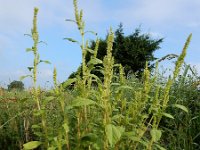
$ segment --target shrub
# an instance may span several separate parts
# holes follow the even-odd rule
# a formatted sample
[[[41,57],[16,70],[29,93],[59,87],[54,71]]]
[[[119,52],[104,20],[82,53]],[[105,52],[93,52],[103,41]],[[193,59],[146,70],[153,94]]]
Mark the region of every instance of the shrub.
[[[22,81],[13,81],[8,85],[8,89],[9,91],[13,90],[17,90],[21,91],[24,90],[24,85]]]

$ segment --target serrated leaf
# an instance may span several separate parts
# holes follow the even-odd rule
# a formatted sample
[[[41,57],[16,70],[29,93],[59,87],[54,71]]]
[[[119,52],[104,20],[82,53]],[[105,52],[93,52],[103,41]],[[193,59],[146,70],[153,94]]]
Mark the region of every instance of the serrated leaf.
[[[105,129],[107,138],[109,143],[111,146],[112,147],[119,141],[121,137],[125,130],[123,127],[117,126],[111,124],[107,124],[109,125],[106,125]]]
[[[163,116],[168,117],[166,118],[174,119],[174,118],[171,114],[167,113],[163,113]]]
[[[156,142],[160,140],[162,134],[161,130],[156,129],[152,129],[150,132],[151,136],[153,141]]]
[[[90,105],[94,105],[97,103],[92,100],[84,98],[80,98],[80,97],[76,99],[72,101],[72,102],[71,106],[74,107],[86,106]]]
[[[34,149],[38,147],[42,144],[40,141],[32,141],[30,142],[29,142],[25,144],[23,144],[24,149],[26,150],[30,150]]]
[[[182,110],[188,113],[188,109],[184,106],[179,104],[174,104],[173,106]]]
[[[64,40],[67,40],[74,43],[79,43],[79,42],[71,38],[64,38]]]

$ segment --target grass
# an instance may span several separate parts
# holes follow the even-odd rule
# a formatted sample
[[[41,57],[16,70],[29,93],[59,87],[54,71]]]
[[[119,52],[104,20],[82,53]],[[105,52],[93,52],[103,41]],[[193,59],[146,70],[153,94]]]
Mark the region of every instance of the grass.
[[[142,79],[138,79],[132,74],[128,79],[124,75],[123,67],[119,64],[114,64],[114,58],[112,57],[113,35],[112,29],[110,29],[107,42],[107,54],[103,61],[96,58],[98,46],[98,37],[96,41],[96,46],[94,50],[88,49],[88,42],[85,38],[85,24],[83,20],[83,11],[78,9],[77,1],[74,0],[75,20],[67,20],[73,22],[77,25],[81,38],[80,42],[70,38],[65,39],[79,45],[82,52],[82,75],[69,80],[62,85],[58,85],[57,80],[57,72],[55,67],[53,76],[54,82],[54,89],[47,91],[42,91],[37,83],[37,70],[38,66],[41,62],[50,63],[47,61],[41,61],[39,55],[37,46],[39,39],[39,34],[37,30],[37,18],[38,8],[34,9],[33,29],[30,35],[32,37],[34,44],[32,48],[26,51],[33,52],[34,58],[33,63],[33,67],[30,68],[31,74],[24,77],[31,77],[33,81],[33,89],[21,92],[17,91],[7,92],[9,91],[1,92],[0,111],[1,111],[0,120],[0,149],[45,149],[52,150],[56,149],[79,150],[85,149],[92,150],[112,150],[145,149],[151,150],[158,149],[184,149],[193,150],[200,148],[200,129],[199,124],[200,118],[200,102],[199,91],[194,88],[193,83],[198,82],[198,77],[190,74],[190,66],[183,66],[187,48],[190,42],[192,35],[188,37],[181,53],[176,62],[173,75],[165,80],[158,70],[158,63],[154,72],[150,72],[146,65]],[[103,68],[99,69],[103,76],[103,80],[92,74],[97,64],[102,64]],[[86,63],[85,59],[87,52],[92,54],[90,61]],[[74,83],[74,90],[66,90],[66,87]],[[114,71],[116,67],[120,69],[118,75]],[[180,75],[180,69],[184,69],[183,74]]]

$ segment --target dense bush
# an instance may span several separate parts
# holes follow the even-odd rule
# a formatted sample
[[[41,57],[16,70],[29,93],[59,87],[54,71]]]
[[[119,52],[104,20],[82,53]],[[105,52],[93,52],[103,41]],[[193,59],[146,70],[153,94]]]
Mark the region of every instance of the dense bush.
[[[9,91],[13,90],[17,90],[21,91],[24,90],[24,85],[22,81],[13,81],[8,85],[8,89]]]

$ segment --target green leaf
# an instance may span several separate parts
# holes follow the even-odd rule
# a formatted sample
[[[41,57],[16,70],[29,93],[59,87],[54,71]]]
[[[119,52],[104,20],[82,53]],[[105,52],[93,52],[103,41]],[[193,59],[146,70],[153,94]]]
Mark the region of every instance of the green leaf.
[[[50,147],[46,150],[56,150],[56,147],[52,147],[54,146]]]
[[[150,132],[152,138],[154,142],[156,142],[160,140],[162,134],[161,130],[154,129],[153,128]]]
[[[45,136],[42,134],[44,133],[37,131],[39,132],[34,132],[35,135],[39,137]]]
[[[163,116],[167,117],[171,119],[175,119],[174,118],[171,114],[167,113],[163,113]]]
[[[63,87],[65,88],[73,83],[77,81],[77,78],[71,78],[73,79],[69,79],[63,83]]]
[[[55,97],[53,96],[48,96],[50,97],[46,97],[44,100],[44,105],[48,104],[50,101],[55,100]]]
[[[32,125],[31,128],[34,129],[40,129],[42,127],[39,125]]]
[[[97,58],[92,58],[88,63],[88,65],[92,65],[101,64],[103,63],[102,60],[101,60]]]
[[[121,118],[124,118],[124,116],[120,114],[116,114],[118,115],[114,115],[112,118],[113,121],[116,121]]]
[[[120,83],[111,83],[111,86],[120,86]]]
[[[107,124],[109,125],[106,125],[105,129],[107,138],[109,143],[111,146],[112,147],[119,141],[121,137],[125,130],[123,127],[117,126],[111,124]]]
[[[27,67],[29,71],[33,70],[35,68],[33,67]]]
[[[90,105],[94,105],[97,103],[95,102],[94,101],[89,99],[83,98],[78,97],[77,99],[73,100],[71,106],[75,107],[86,106]]]
[[[40,116],[45,113],[45,110],[38,110],[32,113],[34,114],[32,115],[36,116]]]
[[[27,48],[26,51],[27,52],[33,51],[33,49],[31,48]]]
[[[157,147],[161,150],[167,150],[165,148],[157,144],[156,143],[156,147]]]
[[[95,143],[97,141],[98,137],[97,135],[92,133],[90,133],[83,135],[81,138],[81,142],[85,142],[83,143],[88,142],[94,142]]]
[[[47,43],[43,41],[39,41],[38,43],[43,43],[41,44],[49,45]]]
[[[70,132],[69,131],[69,127],[67,123],[65,123],[62,125],[65,130],[66,133]]]
[[[188,109],[184,106],[179,104],[174,104],[173,106],[182,110],[188,113]]]
[[[127,85],[123,86],[119,86],[118,89],[119,90],[129,90],[127,89],[132,90],[133,90],[133,87],[129,86],[125,86]]]
[[[96,83],[102,84],[101,78],[100,80],[99,77],[93,74],[88,75],[93,78],[98,82]]]
[[[32,77],[31,75],[25,75],[27,76],[22,76],[21,75],[20,80],[26,79],[25,78],[29,77],[33,78]]]
[[[50,97],[46,97],[45,100],[45,101],[49,101],[47,102],[54,100],[56,98],[53,96],[48,96]]]
[[[76,21],[71,19],[67,19],[64,21],[72,22],[76,23]]]
[[[24,149],[27,150],[35,149],[36,148],[42,144],[40,141],[33,141],[29,142],[25,144],[23,144]]]
[[[94,54],[94,50],[88,48],[84,49],[92,54]]]
[[[32,35],[30,34],[24,34],[24,36],[27,36],[32,37]]]
[[[92,34],[97,36],[97,33],[93,31],[87,31],[84,33],[92,33]]]
[[[64,40],[67,40],[74,43],[79,43],[79,42],[71,38],[64,38]]]
[[[47,64],[51,64],[51,62],[47,60],[40,60],[40,64],[42,62]]]

